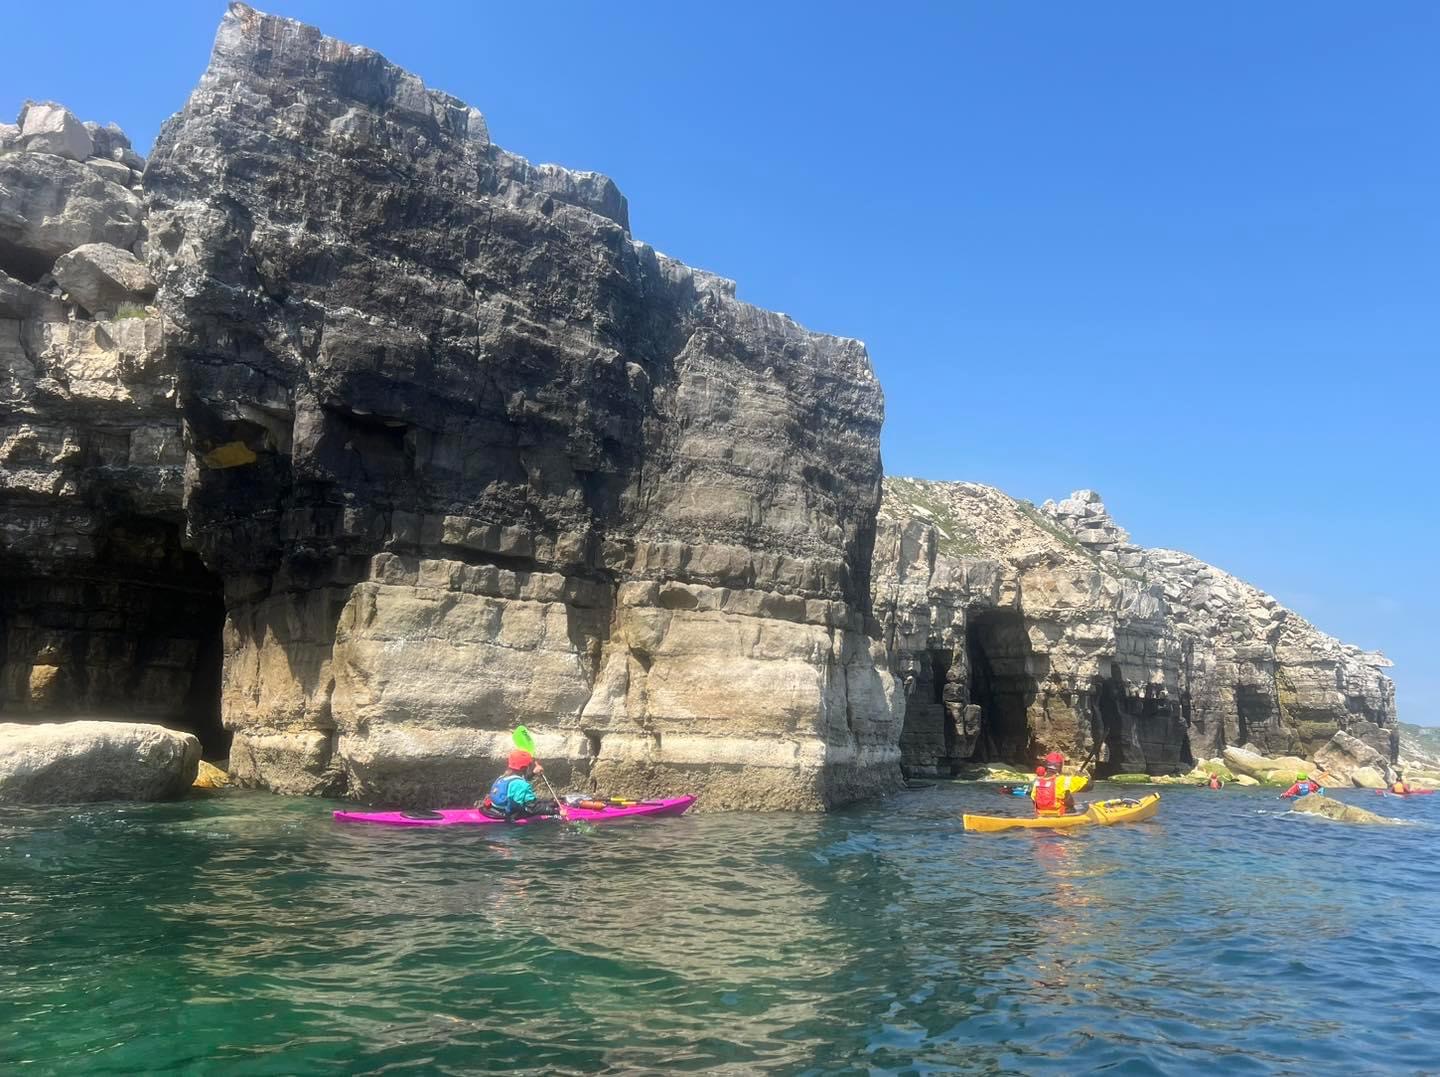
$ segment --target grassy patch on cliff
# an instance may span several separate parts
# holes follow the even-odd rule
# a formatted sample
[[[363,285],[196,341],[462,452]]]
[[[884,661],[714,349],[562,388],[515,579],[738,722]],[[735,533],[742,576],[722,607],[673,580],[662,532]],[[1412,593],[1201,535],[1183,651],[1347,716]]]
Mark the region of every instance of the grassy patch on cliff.
[[[915,481],[898,480],[892,488],[898,500],[902,501],[915,515],[930,522],[937,528],[939,553],[950,558],[973,558],[986,556],[972,528],[956,519],[950,507]]]

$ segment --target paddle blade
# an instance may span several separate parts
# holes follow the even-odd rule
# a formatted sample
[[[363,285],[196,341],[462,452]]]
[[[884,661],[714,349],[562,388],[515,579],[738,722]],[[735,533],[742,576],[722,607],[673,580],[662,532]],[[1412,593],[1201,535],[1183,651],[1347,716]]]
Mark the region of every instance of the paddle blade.
[[[527,729],[522,725],[516,727],[512,735],[513,742],[516,748],[528,752],[533,756],[535,753],[535,744],[533,738]]]

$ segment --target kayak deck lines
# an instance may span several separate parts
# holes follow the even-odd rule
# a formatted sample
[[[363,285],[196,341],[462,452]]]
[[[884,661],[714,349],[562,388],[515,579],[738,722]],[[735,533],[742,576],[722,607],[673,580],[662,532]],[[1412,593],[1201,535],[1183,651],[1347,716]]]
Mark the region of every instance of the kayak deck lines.
[[[682,815],[697,800],[693,795],[640,802],[623,806],[607,806],[601,809],[566,806],[564,816],[523,816],[512,819],[496,819],[473,808],[456,808],[433,811],[382,811],[378,812],[339,810],[333,811],[335,821],[402,827],[468,826],[485,825],[505,826],[549,822],[607,822],[640,817],[673,817]]]
[[[1009,817],[967,814],[962,817],[965,831],[986,833],[1018,829],[1068,829],[1096,825],[1106,826],[1139,821],[1151,818],[1157,813],[1161,794],[1153,793],[1137,800],[1124,798],[1093,802],[1083,811],[1058,816]]]

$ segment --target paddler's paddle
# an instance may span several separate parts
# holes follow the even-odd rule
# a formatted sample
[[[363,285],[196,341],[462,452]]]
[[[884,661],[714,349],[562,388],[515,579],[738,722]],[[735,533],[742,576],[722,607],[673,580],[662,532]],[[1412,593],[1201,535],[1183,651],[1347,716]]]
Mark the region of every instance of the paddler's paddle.
[[[529,753],[533,758],[537,758],[535,744],[533,737],[524,725],[518,725],[512,733],[512,740],[516,748]],[[540,774],[557,807],[557,811],[562,819],[568,819],[564,805],[542,769]]]

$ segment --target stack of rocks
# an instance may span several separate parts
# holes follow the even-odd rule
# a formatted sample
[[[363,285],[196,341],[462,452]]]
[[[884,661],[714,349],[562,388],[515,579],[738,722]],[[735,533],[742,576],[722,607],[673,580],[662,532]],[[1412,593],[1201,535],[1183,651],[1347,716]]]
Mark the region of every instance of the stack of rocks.
[[[1099,494],[1092,490],[1078,490],[1059,502],[1048,500],[1041,506],[1041,510],[1072,531],[1079,543],[1106,560],[1121,561],[1122,556],[1132,559],[1132,567],[1142,555],[1141,548],[1129,542],[1129,533],[1117,525],[1110,516]]]
[[[219,585],[180,544],[184,454],[175,396],[176,373],[164,347],[154,281],[145,263],[146,216],[139,179],[145,164],[118,127],[83,123],[59,104],[30,102],[14,124],[0,125],[0,507],[0,711],[18,715],[115,713],[195,724],[194,673],[206,661],[204,640],[219,631]],[[210,689],[218,678],[218,647],[210,645]]]

